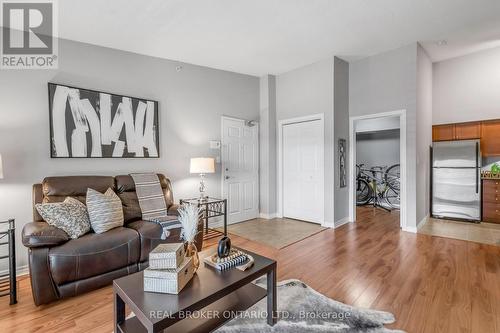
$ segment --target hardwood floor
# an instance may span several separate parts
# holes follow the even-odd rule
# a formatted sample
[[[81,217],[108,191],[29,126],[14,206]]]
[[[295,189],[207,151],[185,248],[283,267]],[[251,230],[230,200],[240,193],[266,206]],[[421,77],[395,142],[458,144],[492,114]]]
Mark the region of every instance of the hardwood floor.
[[[276,259],[278,263],[278,280],[294,278],[302,280],[318,291],[336,300],[353,305],[388,311],[395,314],[397,322],[388,326],[411,332],[500,332],[500,247],[420,234],[413,234],[400,231],[398,214],[363,208],[358,211],[358,223],[345,225],[337,229],[324,231],[279,250],[247,240],[237,236],[232,237],[233,244]],[[19,304],[9,307],[7,298],[0,298],[0,332],[103,332],[108,333],[112,331],[112,288],[108,287],[77,297],[38,307],[33,304],[28,277],[20,280]],[[217,240],[208,241],[207,246],[213,246]]]

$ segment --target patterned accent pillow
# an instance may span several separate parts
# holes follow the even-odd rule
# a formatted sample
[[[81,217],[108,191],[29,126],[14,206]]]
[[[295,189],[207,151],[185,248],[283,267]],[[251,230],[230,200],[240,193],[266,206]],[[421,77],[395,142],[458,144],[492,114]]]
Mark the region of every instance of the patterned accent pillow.
[[[50,203],[36,204],[35,207],[42,217],[48,224],[63,230],[68,234],[71,239],[76,239],[90,231],[90,221],[85,204],[82,203],[76,199],[68,197],[63,202],[55,203]]]
[[[116,227],[123,226],[124,222],[124,217],[122,204],[121,200],[111,188],[110,188],[103,194],[88,187],[86,201],[91,226],[95,233],[103,233]]]

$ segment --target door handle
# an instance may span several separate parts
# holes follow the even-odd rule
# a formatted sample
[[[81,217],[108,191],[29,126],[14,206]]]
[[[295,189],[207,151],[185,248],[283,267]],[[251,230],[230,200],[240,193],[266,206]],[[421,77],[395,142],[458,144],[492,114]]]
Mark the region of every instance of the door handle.
[[[480,177],[479,175],[481,171],[479,168],[479,144],[477,141],[475,146],[476,150],[476,193],[479,193],[479,182]]]
[[[226,180],[230,178],[230,176],[225,176],[225,178]]]

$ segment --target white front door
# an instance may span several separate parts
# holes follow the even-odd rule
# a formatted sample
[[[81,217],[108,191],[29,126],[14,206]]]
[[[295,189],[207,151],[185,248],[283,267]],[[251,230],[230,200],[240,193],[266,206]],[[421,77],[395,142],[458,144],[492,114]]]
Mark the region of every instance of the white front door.
[[[228,200],[227,214],[228,223],[234,223],[256,218],[259,216],[259,160],[258,123],[251,127],[246,125],[244,120],[222,117],[222,165],[223,197]]]
[[[323,223],[324,209],[324,185],[323,180],[324,176],[323,172],[324,168],[324,153],[323,122],[320,120],[313,120],[304,122],[285,124],[282,129],[283,150],[283,216],[306,221],[318,223]]]

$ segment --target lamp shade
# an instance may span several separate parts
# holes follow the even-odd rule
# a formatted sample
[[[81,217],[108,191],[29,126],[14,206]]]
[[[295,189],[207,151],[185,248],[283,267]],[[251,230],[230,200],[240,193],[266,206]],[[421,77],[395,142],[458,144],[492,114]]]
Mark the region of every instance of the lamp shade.
[[[215,171],[215,162],[214,158],[191,158],[190,163],[190,173],[201,174],[214,173]]]
[[[0,179],[3,179],[3,170],[2,157],[0,153],[0,155]]]

